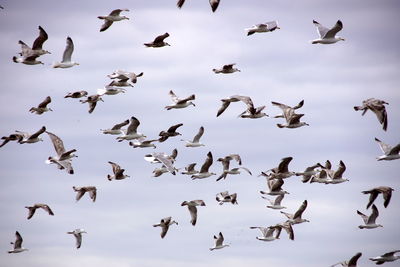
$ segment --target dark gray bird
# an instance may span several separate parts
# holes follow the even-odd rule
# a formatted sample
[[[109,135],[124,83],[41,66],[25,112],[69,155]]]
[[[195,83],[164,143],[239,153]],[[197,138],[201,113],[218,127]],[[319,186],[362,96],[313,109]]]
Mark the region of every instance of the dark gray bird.
[[[369,199],[369,201],[367,205],[367,209],[370,207],[378,196],[380,194],[382,194],[384,201],[384,207],[387,208],[387,205],[388,207],[392,195],[392,191],[394,191],[394,189],[390,187],[386,186],[380,186],[366,191],[362,191],[363,194],[370,194]]]
[[[88,92],[83,90],[84,91],[80,91],[72,92],[68,93],[65,97],[64,95],[64,98],[79,98],[87,96]]]
[[[54,214],[53,212],[47,204],[44,204],[38,203],[31,206],[26,206],[25,209],[26,207],[29,211],[27,219],[31,219],[32,217],[35,213],[36,209],[40,208],[46,211],[49,215],[53,216]]]
[[[175,125],[174,125],[170,127],[167,131],[161,131],[159,134],[160,138],[158,140],[159,142],[163,142],[167,140],[169,137],[173,137],[178,135],[182,135],[178,132],[175,131],[184,124],[180,123]]]
[[[32,107],[29,111],[32,113],[38,114],[39,115],[43,114],[43,113],[48,111],[52,111],[52,109],[47,107],[48,104],[51,103],[51,98],[52,97],[48,96],[36,107]]]
[[[387,118],[387,114],[386,109],[384,105],[388,105],[390,103],[385,102],[385,101],[373,98],[370,98],[363,101],[361,106],[354,106],[354,110],[357,111],[362,110],[362,116],[364,116],[367,111],[370,110],[375,113],[376,116],[378,120],[382,126],[384,131],[386,131],[388,123]]]
[[[149,43],[147,43],[143,44],[147,47],[159,48],[160,47],[169,46],[171,45],[166,42],[163,40],[170,36],[169,33],[165,33],[162,35],[160,35],[155,38],[153,42]]]

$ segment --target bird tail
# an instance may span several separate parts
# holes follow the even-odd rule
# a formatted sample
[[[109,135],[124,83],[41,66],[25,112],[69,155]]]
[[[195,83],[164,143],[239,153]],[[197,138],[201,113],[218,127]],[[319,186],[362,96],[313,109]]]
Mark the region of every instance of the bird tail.
[[[18,58],[16,56],[12,56],[14,57],[12,58],[15,63],[19,63]]]

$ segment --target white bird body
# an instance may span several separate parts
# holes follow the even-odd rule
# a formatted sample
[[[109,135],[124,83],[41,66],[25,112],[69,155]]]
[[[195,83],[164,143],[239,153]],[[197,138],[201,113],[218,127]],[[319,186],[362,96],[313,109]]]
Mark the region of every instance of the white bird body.
[[[375,141],[378,142],[379,145],[384,155],[377,157],[378,162],[379,161],[384,160],[388,160],[386,161],[398,159],[400,158],[400,143],[398,144],[394,147],[392,147],[384,143],[377,138],[375,138]]]
[[[13,242],[9,242],[13,245],[13,249],[8,251],[8,253],[19,253],[24,251],[28,251],[28,249],[22,247],[22,244],[23,240],[21,236],[18,231],[15,232],[16,240]]]
[[[118,137],[117,138],[118,141],[121,142],[124,140],[129,140],[138,139],[143,137],[145,138],[146,136],[141,133],[137,132],[137,129],[140,124],[139,120],[137,118],[133,117],[131,117],[131,122],[127,129],[125,130],[123,130],[123,135]]]
[[[207,178],[213,175],[215,175],[215,173],[209,171],[209,167],[212,165],[213,161],[213,157],[211,152],[212,151],[208,152],[207,157],[199,172],[191,176],[192,179],[202,179]]]
[[[81,246],[82,240],[82,233],[88,233],[83,229],[75,229],[75,230],[67,232],[67,234],[73,234],[76,240],[76,247],[78,250]]]
[[[364,222],[364,225],[360,225],[359,228],[362,229],[372,229],[380,227],[384,227],[381,225],[376,223],[376,219],[379,215],[379,212],[374,203],[372,206],[372,212],[370,216],[366,216],[366,215],[357,210],[357,214],[361,216]]]
[[[271,22],[262,23],[254,25],[250,28],[245,29],[247,33],[248,36],[253,34],[256,33],[271,32],[276,30],[277,29],[281,29],[278,26],[276,21],[269,21]]]

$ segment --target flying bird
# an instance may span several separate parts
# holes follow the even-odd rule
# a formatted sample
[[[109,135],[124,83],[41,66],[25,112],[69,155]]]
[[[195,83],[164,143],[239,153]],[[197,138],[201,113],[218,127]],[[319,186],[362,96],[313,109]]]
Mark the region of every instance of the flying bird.
[[[298,176],[302,176],[302,182],[305,183],[309,182],[313,175],[317,174],[319,171],[314,169],[320,167],[320,164],[316,164],[306,168],[305,171],[301,172],[296,172],[295,175]]]
[[[221,192],[216,195],[216,201],[219,202],[219,205],[223,205],[225,203],[238,204],[237,199],[237,193],[229,194],[228,190],[223,192]]]
[[[161,234],[161,238],[164,238],[166,235],[169,229],[169,226],[173,224],[179,225],[177,224],[179,223],[174,220],[172,220],[172,217],[167,217],[162,219],[161,219],[159,224],[154,224],[153,227],[161,227],[162,229]]]
[[[361,192],[364,194],[370,194],[368,203],[366,208],[368,209],[373,203],[380,193],[381,194],[382,194],[384,201],[384,207],[387,208],[389,204],[392,194],[393,188],[386,186],[380,186],[369,190],[363,191]]]
[[[19,54],[24,58],[34,56],[39,56],[47,54],[52,54],[48,51],[43,49],[42,47],[44,43],[48,38],[48,35],[44,29],[40,26],[38,26],[39,31],[39,35],[35,40],[32,46],[32,48],[27,45],[22,41],[17,42],[21,45],[22,50]]]
[[[217,249],[222,249],[222,248],[230,246],[227,244],[222,243],[224,242],[224,237],[222,233],[223,232],[219,232],[219,233],[218,237],[214,235],[215,244],[214,247],[210,248],[209,247],[210,251]]]
[[[79,201],[83,196],[87,192],[88,192],[90,199],[94,202],[95,202],[97,194],[97,188],[94,186],[87,186],[79,187],[73,186],[73,189],[76,193],[77,191],[76,200],[77,201]]]
[[[69,37],[67,37],[66,42],[66,47],[64,51],[62,61],[60,62],[56,62],[53,64],[53,68],[69,68],[80,64],[76,62],[71,60],[72,54],[74,50],[74,45],[72,39]]]
[[[199,171],[195,170],[196,163],[193,163],[189,164],[189,165],[185,167],[185,171],[182,171],[181,174],[187,175],[191,175],[199,173]]]
[[[373,229],[379,227],[383,227],[382,225],[378,224],[375,223],[376,219],[379,215],[379,212],[374,203],[372,206],[372,214],[371,212],[370,216],[367,216],[361,212],[357,210],[357,214],[361,216],[364,222],[364,225],[360,225],[359,228],[362,229]]]
[[[37,65],[39,64],[44,65],[44,63],[40,61],[36,60],[39,56],[37,55],[32,55],[34,56],[23,57],[19,57],[13,56],[13,62],[18,63],[20,63],[28,65]]]
[[[257,240],[264,241],[273,241],[279,239],[280,230],[277,226],[263,227],[256,226],[258,227],[250,227],[250,229],[258,229],[261,231],[262,235],[263,236],[256,237]],[[275,231],[276,233],[274,237],[274,235]]]
[[[342,22],[339,19],[336,23],[331,29],[329,29],[323,26],[318,22],[314,20],[313,19],[313,23],[317,28],[318,33],[320,37],[320,38],[311,41],[312,44],[331,44],[335,43],[339,41],[344,41],[345,39],[335,35],[342,30],[343,26]]]
[[[204,133],[204,128],[202,125],[199,129],[198,133],[194,136],[193,140],[189,141],[181,139],[183,140],[180,141],[184,141],[186,142],[185,146],[188,147],[197,147],[204,146],[204,144],[200,143],[200,139]]]
[[[88,96],[86,99],[82,100],[79,101],[82,103],[88,103],[89,105],[89,109],[88,111],[90,115],[94,110],[97,104],[97,102],[101,101],[104,102],[104,101],[101,96],[103,95],[96,94]]]
[[[264,176],[269,179],[278,179],[276,178],[283,179],[288,178],[296,174],[293,172],[289,171],[288,166],[291,161],[292,161],[293,157],[284,157],[286,158],[282,158],[280,163],[279,163],[278,167],[276,167],[261,173],[260,176]]]
[[[310,222],[306,219],[303,219],[302,216],[303,213],[307,207],[308,202],[306,201],[308,200],[304,200],[302,204],[297,211],[293,214],[288,213],[281,211],[280,212],[286,216],[288,218],[287,222],[291,224],[299,224],[305,222]]]
[[[113,175],[108,174],[107,177],[107,178],[109,181],[116,180],[122,180],[128,177],[130,177],[129,175],[125,175],[124,173],[125,169],[123,169],[117,164],[113,162],[109,161],[108,162],[110,165],[111,163],[113,174]]]
[[[392,262],[397,260],[400,259],[400,255],[395,255],[395,254],[400,252],[400,250],[393,250],[395,251],[388,252],[380,256],[369,258],[370,260],[375,262],[378,265],[380,265],[386,262]]]
[[[130,120],[130,123],[127,129],[125,130],[123,130],[123,135],[116,138],[119,141],[117,142],[121,142],[124,140],[129,140],[138,139],[143,137],[145,138],[146,136],[138,132],[137,133],[137,129],[140,124],[140,122],[136,117],[132,116]]]
[[[360,252],[356,253],[349,261],[345,261],[339,262],[335,264],[330,266],[331,267],[332,267],[336,266],[340,264],[343,267],[357,267],[357,263],[358,259],[362,256],[362,253]]]
[[[162,131],[159,133],[160,139],[159,137],[159,142],[163,142],[167,140],[169,137],[173,137],[178,135],[182,135],[178,132],[175,131],[184,124],[180,123],[175,125],[174,125],[170,127],[169,128],[167,131]]]
[[[354,106],[354,110],[357,111],[362,110],[362,116],[364,116],[367,111],[370,110],[375,113],[376,116],[378,120],[382,126],[383,130],[386,131],[388,123],[387,114],[385,106],[386,105],[390,104],[386,102],[385,101],[373,98],[370,98],[363,101],[361,106]]]
[[[49,215],[54,216],[54,214],[50,207],[46,204],[37,203],[32,206],[25,206],[29,211],[27,219],[30,220],[35,213],[36,209],[40,208],[46,211]]]
[[[57,155],[56,157],[52,157],[50,156],[46,162],[48,164],[52,164],[50,163],[56,164],[59,169],[64,169],[70,174],[74,174],[74,171],[72,167],[71,160],[73,157],[77,157],[74,153],[77,149],[73,149],[68,151],[65,150],[63,142],[59,137],[54,134],[50,132],[46,131],[46,132],[49,136],[52,142]]]
[[[193,200],[191,201],[186,201],[182,202],[181,206],[187,206],[191,216],[191,223],[194,227],[197,221],[197,206],[206,206],[205,202],[202,200]]]
[[[9,243],[13,245],[13,249],[8,251],[8,253],[19,253],[24,251],[28,251],[28,249],[22,247],[22,244],[23,240],[19,232],[17,231],[16,230],[15,235],[16,238],[14,242],[11,242]]]
[[[284,180],[280,178],[276,178],[278,179],[271,179],[267,180],[267,184],[269,191],[269,192],[264,191],[260,191],[261,194],[265,194],[273,196],[288,194],[290,193],[282,189],[282,185],[284,184]]]
[[[271,32],[276,30],[281,28],[278,26],[276,21],[269,21],[269,22],[253,25],[251,28],[245,29],[247,33],[247,36],[251,35],[255,33]]]
[[[296,128],[304,126],[309,126],[308,124],[304,122],[300,122],[301,117],[305,116],[303,115],[305,114],[297,114],[296,115],[295,110],[302,107],[304,103],[304,100],[301,100],[297,106],[291,107],[287,105],[272,101],[271,103],[275,106],[279,107],[282,111],[282,114],[276,116],[273,118],[285,118],[287,124],[278,124],[276,125],[280,128]]]
[[[79,98],[84,97],[88,95],[88,92],[83,90],[81,91],[72,92],[68,93],[65,97],[64,95],[64,98]]]
[[[172,90],[170,90],[169,93],[170,97],[171,97],[174,104],[166,106],[165,105],[165,109],[169,110],[174,109],[178,109],[185,108],[191,105],[195,106],[195,104],[190,100],[195,100],[195,95],[193,94],[188,97],[182,99],[178,98]]]
[[[29,112],[34,113],[38,115],[40,115],[46,112],[51,111],[52,111],[52,109],[47,107],[48,104],[51,103],[51,98],[52,97],[48,96],[36,107],[34,107],[30,108]]]
[[[42,126],[38,131],[32,134],[30,134],[26,132],[22,132],[17,130],[16,133],[19,136],[18,143],[23,144],[25,143],[30,144],[35,143],[41,141],[43,141],[43,139],[39,137],[42,134],[46,131],[46,127],[44,126]]]
[[[129,81],[128,80],[132,83],[136,83],[137,82],[137,78],[143,76],[143,74],[145,73],[141,72],[138,74],[133,73],[135,72],[130,72],[122,70],[116,70],[112,74],[106,75],[111,79],[125,80]]]
[[[97,94],[101,96],[106,95],[115,95],[121,93],[125,93],[126,91],[126,89],[110,86],[106,86],[103,88],[97,89]]]
[[[76,240],[76,247],[78,250],[81,246],[82,242],[82,233],[88,233],[83,229],[75,229],[75,230],[67,232],[67,234],[73,234]]]
[[[171,45],[166,42],[163,40],[170,36],[167,32],[162,35],[157,36],[152,43],[147,43],[143,44],[147,47],[159,48],[160,47],[169,46]]]
[[[285,195],[286,194],[281,194],[276,196],[275,200],[272,200],[266,197],[262,196],[261,196],[262,198],[267,200],[270,204],[271,205],[267,205],[267,208],[279,210],[279,209],[283,209],[287,208],[281,205],[281,201],[282,201]]]
[[[156,147],[156,145],[152,143],[158,141],[158,139],[145,140],[145,138],[143,137],[139,137],[141,138],[135,139],[132,143],[132,141],[128,144],[134,148],[142,148],[151,147],[155,149]]]
[[[100,32],[102,32],[108,29],[113,23],[113,22],[118,21],[125,20],[129,20],[129,18],[125,16],[120,16],[120,13],[123,11],[129,11],[129,9],[115,9],[107,16],[98,16],[98,18],[104,20],[104,24],[101,27]]]
[[[123,130],[121,128],[129,124],[129,120],[126,120],[122,122],[114,125],[112,128],[108,129],[102,129],[100,130],[104,133],[102,134],[118,135],[123,133]]]
[[[259,118],[266,116],[268,116],[266,113],[262,112],[265,108],[265,106],[262,106],[255,108],[252,99],[247,96],[235,95],[225,99],[221,99],[222,103],[222,105],[218,111],[217,113],[217,117],[221,115],[229,106],[231,103],[240,101],[246,104],[247,108],[245,111],[238,115],[238,117],[245,118],[250,118],[254,119]]]
[[[211,172],[209,172],[209,167],[212,165],[213,161],[213,157],[211,152],[210,150],[207,154],[207,157],[200,170],[198,173],[192,175],[191,177],[193,180],[196,179],[200,179],[207,178],[213,175],[217,175],[215,173]]]
[[[213,72],[217,74],[221,73],[226,74],[230,74],[236,72],[240,72],[240,70],[235,67],[233,67],[237,64],[235,63],[233,63],[229,64],[223,65],[223,67],[219,69],[212,69]]]
[[[392,160],[399,159],[400,157],[400,143],[393,147],[384,143],[377,138],[375,138],[375,141],[378,142],[379,145],[384,155],[377,157],[378,162],[379,161],[384,160]]]

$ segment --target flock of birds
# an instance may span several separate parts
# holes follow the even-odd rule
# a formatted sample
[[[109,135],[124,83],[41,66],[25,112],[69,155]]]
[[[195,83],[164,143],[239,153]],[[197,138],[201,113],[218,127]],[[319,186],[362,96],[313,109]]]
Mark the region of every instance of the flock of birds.
[[[280,210],[287,208],[281,203],[288,192],[283,189],[285,179],[295,176],[301,176],[303,183],[339,184],[350,180],[343,177],[347,166],[341,160],[336,170],[328,159],[324,165],[317,163],[308,167],[302,172],[289,171],[289,165],[293,157],[284,157],[277,166],[258,175],[266,178],[267,191],[260,191],[261,197],[268,201],[267,209]],[[141,123],[136,117],[132,117],[109,128],[101,130],[103,134],[115,136],[118,142],[126,142],[134,148],[156,148],[156,142],[164,142],[173,137],[180,136],[178,129],[184,124],[180,123],[160,132],[158,138],[149,139],[137,130]],[[46,133],[52,142],[57,155],[48,157],[46,163],[54,165],[70,174],[74,174],[72,163],[76,149],[66,150],[61,138],[50,132],[43,126],[34,134],[17,131],[1,138],[3,142],[0,147],[12,141],[22,144],[31,144],[43,141],[41,135]],[[175,167],[178,152],[175,148],[172,153],[156,152],[147,154],[143,157],[148,162],[161,165],[153,171],[153,176],[157,177],[165,173],[188,175],[194,180],[208,178],[217,174],[209,170],[214,162],[212,152],[208,152],[200,170],[195,169],[197,163],[191,163],[183,169]],[[93,112],[97,104],[104,95],[115,95],[126,91],[120,87],[133,86],[143,74],[120,70],[116,71],[107,76],[113,81],[89,97],[87,91],[70,92],[64,97],[76,99],[85,98],[80,102],[89,104],[89,113]],[[249,229],[258,229],[262,234],[255,239],[263,241],[274,241],[279,239],[283,228],[290,240],[294,240],[294,225],[309,222],[303,215],[309,202],[305,199],[294,213],[281,212],[287,220],[268,226],[253,226]],[[381,227],[376,221],[379,215],[378,209],[374,202],[378,195],[383,194],[385,209],[389,204],[394,189],[385,185],[361,192],[370,196],[366,209],[372,208],[372,212],[369,216],[357,210],[364,223],[359,226],[360,229],[371,229]],[[30,47],[22,41],[17,42],[22,46],[18,57],[13,57],[14,62],[30,65],[43,64],[38,58],[50,52],[43,49],[43,45],[48,38],[47,32],[39,25],[39,35]],[[235,95],[221,100],[221,106],[215,115],[219,117],[233,102],[242,102],[245,106],[245,110],[237,116],[241,118],[258,119],[269,116],[264,111],[265,105],[256,107],[249,96]],[[276,127],[292,129],[310,125],[300,119],[305,115],[296,112],[305,104],[303,100],[293,107],[288,105],[272,101],[272,105],[280,109],[282,113],[274,117],[284,119],[284,123],[278,123]],[[247,168],[242,166],[242,160],[239,154],[231,154],[217,159],[222,165],[222,170],[216,181],[224,180],[230,175],[238,175],[244,172],[249,175],[253,173]],[[371,98],[363,101],[361,106],[355,106],[354,111],[362,111],[362,116],[369,110],[374,112],[386,132],[388,124],[387,115],[385,107],[388,103],[382,100]],[[311,44],[332,44],[345,39],[335,35],[344,27],[339,19],[332,28],[326,28],[316,21],[312,21],[318,31],[320,38],[313,40]],[[80,64],[72,60],[74,45],[72,39],[68,37],[61,62],[54,63],[52,68],[70,68]],[[191,106],[195,107],[195,94],[180,99],[172,90],[168,93],[172,100],[170,105],[165,106],[166,110],[187,108]],[[116,9],[106,16],[98,16],[104,22],[100,29],[101,33],[108,29],[116,22],[130,19],[125,16],[120,16],[121,12],[128,12],[128,9]],[[377,160],[394,160],[400,158],[400,144],[392,147],[375,138],[383,153]],[[181,206],[187,206],[191,217],[190,223],[195,227],[197,220],[197,208],[207,205],[202,199],[182,201]],[[276,21],[266,22],[246,29],[248,36],[256,33],[271,32],[280,29]],[[95,186],[78,187],[74,186],[73,190],[76,194],[77,202],[87,193],[92,201],[96,201],[97,190]],[[112,174],[107,175],[108,180],[122,180],[130,177],[121,166],[114,162],[108,161],[112,168]],[[226,203],[237,204],[238,194],[225,191],[217,194],[215,198],[220,206]],[[396,255],[400,250],[396,250],[369,259],[379,264],[399,259],[400,255]],[[183,140],[187,148],[206,146],[200,140],[205,130],[202,125],[192,140]],[[154,227],[161,227],[161,238],[165,237],[170,226],[178,223],[170,216],[161,219]],[[51,97],[47,96],[38,106],[32,107],[29,111],[39,115],[53,110],[47,106],[51,103]],[[33,217],[37,209],[42,209],[50,215],[55,215],[48,204],[37,203],[27,207],[29,220]],[[143,44],[147,47],[158,48],[170,45],[164,40],[170,35],[166,33],[156,37],[152,42]],[[22,238],[18,230],[15,234],[16,238],[9,253],[18,253],[28,250],[22,247]],[[227,64],[218,69],[211,69],[216,74],[230,74],[241,71],[233,64]],[[223,233],[219,232],[214,238],[215,244],[210,250],[222,249],[230,245],[225,243]],[[81,248],[83,229],[76,229],[66,233],[74,235],[76,242],[76,248]],[[358,253],[349,260],[332,265],[355,266],[362,254]],[[220,0],[209,0],[213,13],[218,7]],[[180,9],[185,1],[179,0],[177,5]],[[231,169],[231,163],[236,165]],[[271,200],[268,196],[276,198]]]

